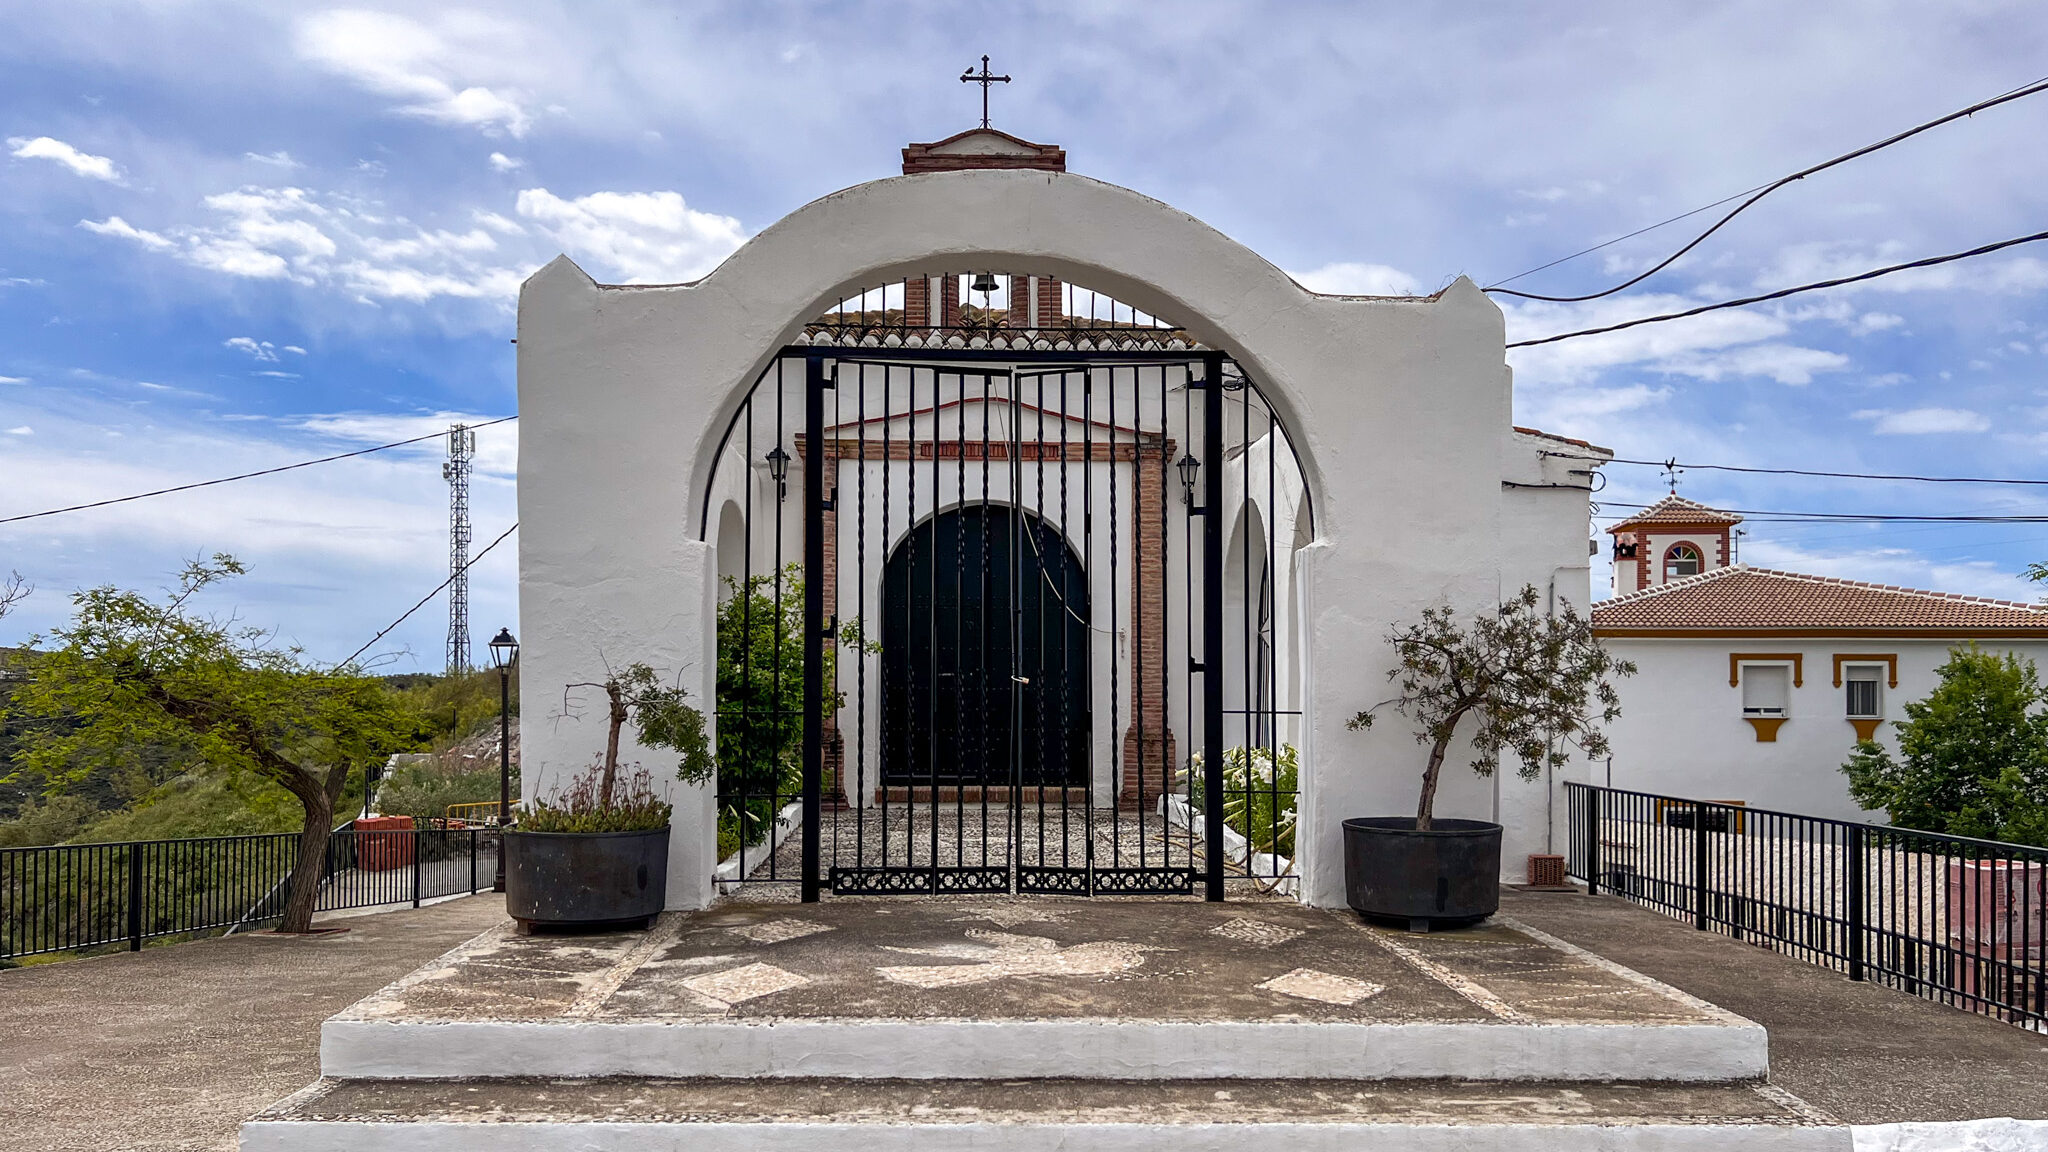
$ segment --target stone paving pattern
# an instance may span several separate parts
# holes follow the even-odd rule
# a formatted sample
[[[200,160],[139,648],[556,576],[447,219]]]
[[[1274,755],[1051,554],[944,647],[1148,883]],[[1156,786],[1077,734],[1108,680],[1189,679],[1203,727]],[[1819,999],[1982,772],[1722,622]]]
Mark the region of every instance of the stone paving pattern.
[[[1729,1017],[1496,923],[1451,934],[1417,935],[1366,926],[1355,915],[1281,903],[1213,904],[1187,900],[963,897],[836,899],[809,906],[728,902],[702,913],[665,916],[652,931],[590,936],[525,936],[500,927],[349,1011],[353,1019],[657,1019],[729,1017],[759,1019],[1100,1019],[1187,1021],[1325,1020],[1366,1022],[1585,1023],[1724,1023]]]
[[[257,1119],[296,1121],[390,1121],[414,1119],[478,1122],[809,1122],[1246,1124],[1250,1123],[1615,1124],[1635,1123],[1807,1125],[1826,1121],[1781,1093],[1756,1085],[1513,1084],[1436,1081],[1376,1082],[1322,1081],[882,1080],[778,1079],[773,1081],[631,1079],[508,1079],[447,1082],[376,1080],[333,1081],[266,1111]]]

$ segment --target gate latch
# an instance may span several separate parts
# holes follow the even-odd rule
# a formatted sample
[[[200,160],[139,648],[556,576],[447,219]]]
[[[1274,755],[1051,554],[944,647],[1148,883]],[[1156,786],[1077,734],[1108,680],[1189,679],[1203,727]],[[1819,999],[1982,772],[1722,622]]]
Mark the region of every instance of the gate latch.
[[[1014,675],[1010,678],[1016,683],[1022,685],[1029,685],[1031,680],[1027,677]]]

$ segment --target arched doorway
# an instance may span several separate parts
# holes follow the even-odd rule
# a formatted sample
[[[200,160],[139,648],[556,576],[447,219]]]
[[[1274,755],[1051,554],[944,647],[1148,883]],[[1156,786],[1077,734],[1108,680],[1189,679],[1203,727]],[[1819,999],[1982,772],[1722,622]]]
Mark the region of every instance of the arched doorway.
[[[953,509],[926,520],[894,548],[885,565],[881,627],[882,782],[885,787],[1081,787],[1088,767],[1089,702],[1088,591],[1082,565],[1056,529],[1031,513],[999,504]]]

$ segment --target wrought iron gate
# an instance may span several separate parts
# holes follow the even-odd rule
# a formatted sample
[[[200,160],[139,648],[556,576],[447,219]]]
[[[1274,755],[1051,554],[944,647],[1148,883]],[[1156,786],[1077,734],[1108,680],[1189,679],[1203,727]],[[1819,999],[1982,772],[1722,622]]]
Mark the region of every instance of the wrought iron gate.
[[[1306,486],[1271,407],[1231,361],[1151,317],[1074,325],[1076,290],[1066,287],[1059,318],[1093,337],[946,337],[938,304],[927,327],[911,281],[883,320],[888,342],[842,307],[779,358],[750,397],[720,451],[747,464],[725,487],[718,531],[728,599],[721,611],[720,701],[721,825],[733,828],[730,881],[797,881],[803,895],[913,893],[1196,894],[1221,900],[1230,874],[1284,883],[1294,824],[1292,646],[1278,600],[1291,601],[1292,550],[1310,536]],[[785,565],[784,501],[801,506],[801,569]],[[755,490],[773,482],[773,532],[755,527]],[[801,643],[801,687],[792,680],[787,643]],[[758,573],[756,544],[773,538],[770,571]],[[801,776],[778,775],[784,740]],[[801,469],[801,497],[787,490],[793,469]]]

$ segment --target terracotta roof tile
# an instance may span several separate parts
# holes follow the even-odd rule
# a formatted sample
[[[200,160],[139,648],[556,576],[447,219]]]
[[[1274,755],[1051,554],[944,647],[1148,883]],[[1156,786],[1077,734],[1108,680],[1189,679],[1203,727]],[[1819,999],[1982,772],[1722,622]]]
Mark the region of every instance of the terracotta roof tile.
[[[1611,526],[1607,531],[1614,533],[1644,525],[1729,525],[1741,523],[1744,519],[1738,515],[1718,510],[1673,494],[1661,499],[1648,508]]]
[[[1587,449],[1611,457],[1614,453],[1613,449],[1600,446],[1583,439],[1568,437],[1524,426],[1511,426],[1514,432],[1559,442]]]
[[[1929,591],[1734,565],[1601,602],[1592,608],[1593,628],[1602,635],[1676,631],[1829,632],[1966,633],[2009,634],[2016,631],[2048,633],[2048,606]]]

